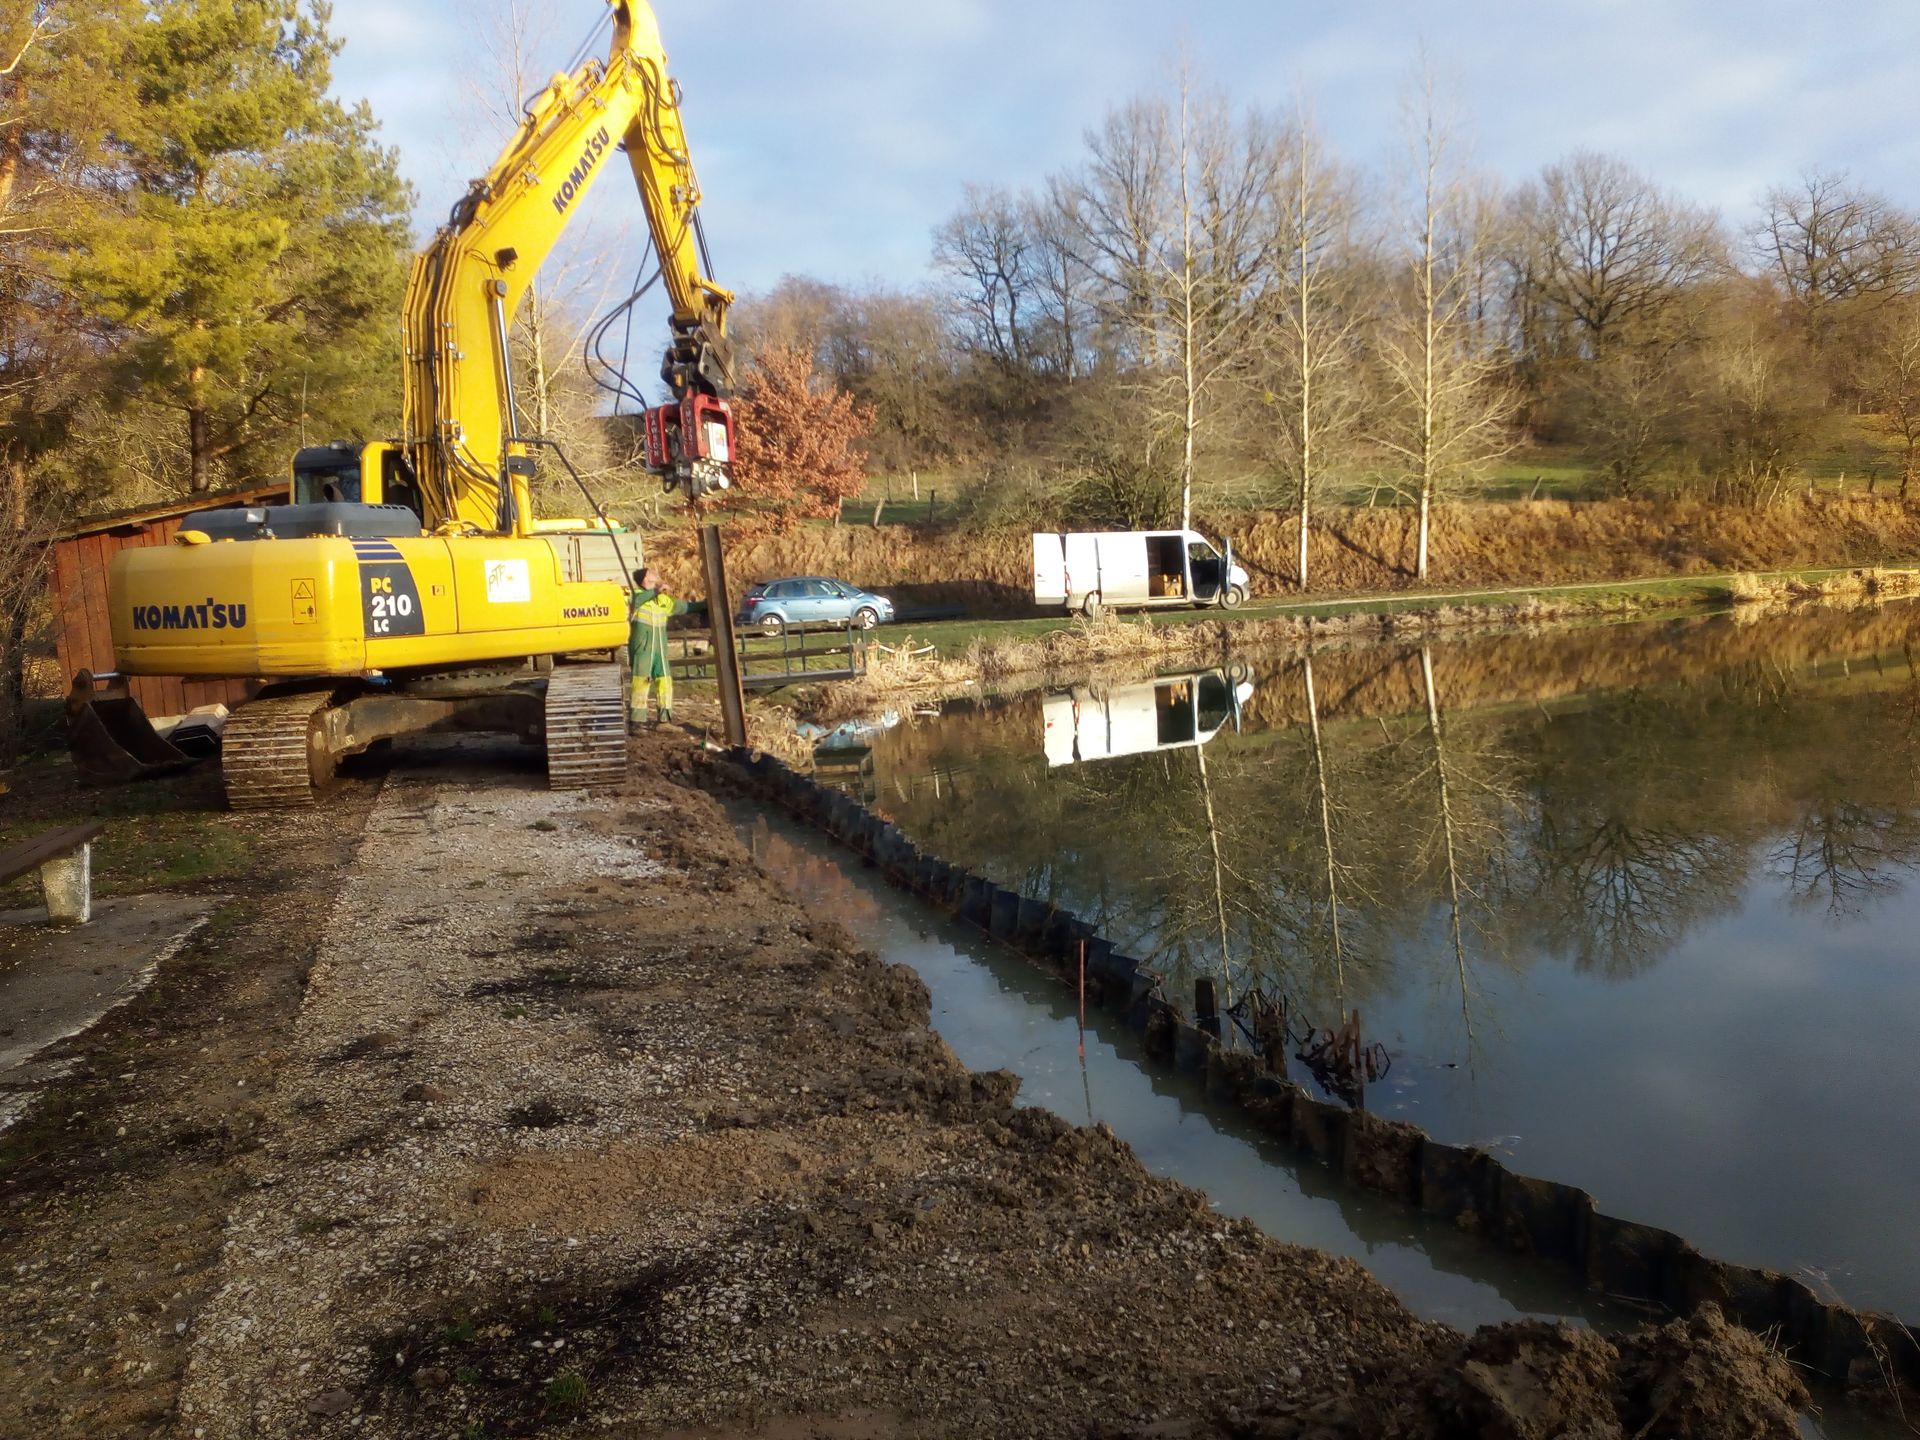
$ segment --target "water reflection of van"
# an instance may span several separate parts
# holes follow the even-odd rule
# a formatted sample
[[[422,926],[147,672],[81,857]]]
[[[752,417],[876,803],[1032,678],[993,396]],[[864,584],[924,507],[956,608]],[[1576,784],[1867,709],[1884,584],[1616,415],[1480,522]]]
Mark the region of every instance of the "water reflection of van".
[[[1232,562],[1231,542],[1219,547],[1196,530],[1147,532],[1033,533],[1034,601],[1040,607],[1062,606],[1094,616],[1104,608],[1221,605],[1231,609],[1247,599],[1249,581],[1246,571]]]
[[[1103,688],[1077,687],[1068,693],[1048,695],[1043,702],[1045,751],[1050,767],[1204,744],[1229,723],[1234,723],[1255,689],[1243,672],[1216,670]]]

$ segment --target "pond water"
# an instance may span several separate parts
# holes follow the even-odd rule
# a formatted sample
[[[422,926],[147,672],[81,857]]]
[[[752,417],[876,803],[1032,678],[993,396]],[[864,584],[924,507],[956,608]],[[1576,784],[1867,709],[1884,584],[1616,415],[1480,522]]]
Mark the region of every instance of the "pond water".
[[[1277,1237],[1358,1259],[1421,1315],[1466,1328],[1522,1317],[1570,1318],[1609,1328],[1644,1318],[1634,1308],[1610,1307],[1549,1269],[1492,1249],[1441,1220],[1342,1184],[1330,1171],[1254,1129],[1232,1107],[1207,1098],[1198,1080],[1149,1063],[1126,1023],[1092,1006],[1083,1022],[1073,996],[1028,961],[889,884],[843,851],[779,818],[743,812],[741,829],[756,856],[790,892],[892,963],[911,965],[929,987],[933,1026],[971,1069],[1006,1069],[1022,1077],[1017,1104],[1043,1106],[1078,1124],[1107,1123],[1153,1171],[1203,1189],[1218,1209],[1250,1218]]]
[[[1229,997],[1285,997],[1297,1034],[1355,1023],[1375,1067],[1357,1101],[1450,1142],[1486,1146],[1519,1171],[1581,1186],[1609,1213],[1676,1230],[1714,1257],[1794,1272],[1851,1303],[1920,1319],[1920,1246],[1914,1234],[1920,999],[1920,607],[1900,603],[1869,611],[1697,619],[1412,645],[1356,647],[1155,680],[1093,683],[964,704],[830,737],[816,763],[931,851],[1024,893],[1069,907],[1164,972],[1173,996],[1211,975]],[[1030,1082],[1043,1101],[1073,1119],[1160,1103],[1168,1136],[1187,1124],[1173,1081],[1107,1077],[1084,1094],[1077,1064]],[[1300,1209],[1275,1232],[1352,1253],[1374,1222],[1355,1199],[1318,1197],[1294,1174]],[[1426,1309],[1464,1324],[1503,1308],[1552,1314],[1568,1306],[1483,1276],[1473,1288],[1436,1283]],[[1385,1265],[1416,1249],[1398,1218],[1377,1232]],[[1237,1209],[1233,1181],[1184,1176]],[[1429,1252],[1404,1264],[1445,1273],[1449,1262]]]

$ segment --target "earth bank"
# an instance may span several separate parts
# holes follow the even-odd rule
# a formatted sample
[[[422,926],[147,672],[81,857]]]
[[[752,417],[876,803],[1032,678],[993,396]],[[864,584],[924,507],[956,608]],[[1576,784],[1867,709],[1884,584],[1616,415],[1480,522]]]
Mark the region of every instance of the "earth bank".
[[[1407,507],[1326,506],[1310,531],[1308,592],[1297,588],[1298,516],[1274,511],[1198,517],[1202,532],[1232,540],[1236,560],[1252,575],[1255,602],[1410,590],[1503,589],[1666,576],[1884,565],[1920,554],[1920,506],[1894,496],[1856,493],[1794,496],[1767,507],[1718,505],[1692,500],[1509,501],[1448,503],[1435,514],[1429,578],[1415,581],[1416,512]],[[728,575],[736,593],[752,581],[788,575],[828,574],[889,594],[910,613],[956,606],[975,616],[1030,613],[1033,560],[1029,530],[1014,528],[977,529],[959,523],[940,527],[846,524],[729,540]],[[649,533],[648,554],[676,593],[704,594],[697,539],[690,526]]]

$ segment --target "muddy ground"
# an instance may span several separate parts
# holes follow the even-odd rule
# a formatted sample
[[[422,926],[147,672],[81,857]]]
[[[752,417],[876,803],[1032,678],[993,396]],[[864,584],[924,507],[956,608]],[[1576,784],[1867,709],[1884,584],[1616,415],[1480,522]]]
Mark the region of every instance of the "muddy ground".
[[[355,780],[321,813],[248,826],[248,881],[138,998],[66,1046],[76,1064],[0,1142],[0,1436],[500,1436],[536,1434],[873,1436],[1791,1436],[1801,1392],[1784,1362],[1710,1316],[1617,1342],[1538,1325],[1466,1337],[1416,1319],[1355,1265],[1276,1242],[1144,1169],[1112,1135],[1014,1105],[1011,1077],[968,1073],[927,1025],[927,995],[914,974],[857,951],[829,919],[804,913],[757,867],[691,774],[702,764],[684,735],[637,740],[626,791],[598,802],[548,793],[526,761],[473,747],[414,756],[383,779]]]

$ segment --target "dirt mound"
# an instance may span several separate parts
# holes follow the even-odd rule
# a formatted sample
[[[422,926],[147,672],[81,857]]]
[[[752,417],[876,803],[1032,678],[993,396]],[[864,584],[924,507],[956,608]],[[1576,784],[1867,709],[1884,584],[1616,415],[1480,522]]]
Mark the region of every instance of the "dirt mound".
[[[1621,1371],[1630,1433],[1671,1435],[1678,1440],[1699,1436],[1798,1434],[1791,1415],[1807,1403],[1807,1393],[1786,1358],[1751,1333],[1728,1323],[1715,1306],[1705,1306],[1690,1319],[1643,1331],[1614,1342],[1622,1357]]]
[[[1599,1440],[1658,1435],[1663,1440],[1789,1440],[1800,1433],[1795,1418],[1808,1399],[1785,1358],[1708,1306],[1690,1318],[1614,1338],[1560,1324],[1525,1322],[1489,1327],[1444,1348],[1418,1367],[1393,1366],[1361,1375],[1353,1392],[1246,1415],[1222,1414],[1215,1429],[1195,1428],[1193,1434],[1217,1433],[1252,1440]]]

